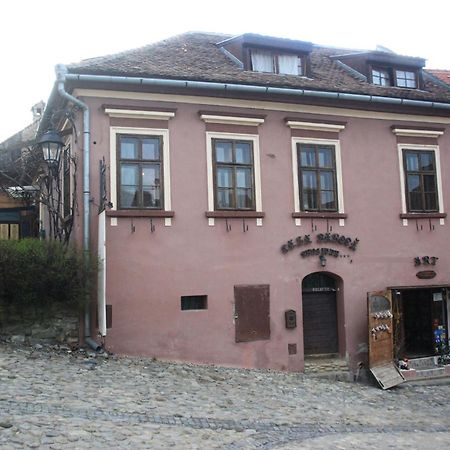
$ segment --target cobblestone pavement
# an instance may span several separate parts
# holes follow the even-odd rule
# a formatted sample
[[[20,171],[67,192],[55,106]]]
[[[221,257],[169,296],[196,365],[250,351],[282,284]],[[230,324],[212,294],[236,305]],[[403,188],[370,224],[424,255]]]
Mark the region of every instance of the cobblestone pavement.
[[[390,448],[437,449],[450,449],[450,384],[432,385],[403,385],[388,392],[369,385],[323,380],[298,374],[261,370],[246,370],[175,364],[136,358],[92,357],[76,352],[8,346],[0,343],[0,449],[168,449],[303,449],[386,449]]]

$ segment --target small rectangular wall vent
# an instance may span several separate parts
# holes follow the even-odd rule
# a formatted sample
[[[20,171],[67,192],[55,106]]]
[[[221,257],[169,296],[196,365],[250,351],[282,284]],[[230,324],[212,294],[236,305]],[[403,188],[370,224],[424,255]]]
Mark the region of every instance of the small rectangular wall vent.
[[[181,310],[203,310],[207,309],[207,295],[196,295],[192,296],[181,296]]]

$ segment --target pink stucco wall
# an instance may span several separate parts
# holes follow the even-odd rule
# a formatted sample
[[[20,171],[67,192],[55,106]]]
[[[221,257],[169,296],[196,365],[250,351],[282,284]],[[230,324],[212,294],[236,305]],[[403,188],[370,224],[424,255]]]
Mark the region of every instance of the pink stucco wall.
[[[366,356],[358,351],[367,343],[366,292],[393,286],[437,285],[450,283],[450,259],[447,249],[449,234],[448,219],[443,226],[434,218],[435,231],[430,231],[428,220],[420,220],[423,230],[417,232],[415,220],[405,227],[399,217],[401,206],[397,143],[390,126],[397,125],[431,126],[427,123],[304,114],[210,106],[210,110],[266,115],[265,123],[259,126],[263,210],[266,214],[261,227],[257,227],[254,219],[247,219],[248,232],[243,232],[241,219],[230,219],[232,230],[227,232],[224,219],[217,219],[214,227],[209,226],[205,213],[207,209],[207,181],[205,123],[199,118],[198,111],[208,109],[203,105],[195,105],[84,98],[90,105],[92,116],[92,197],[98,199],[98,162],[103,156],[109,166],[109,117],[104,114],[101,104],[177,108],[176,115],[169,121],[172,204],[175,215],[171,227],[165,227],[163,218],[152,219],[157,229],[151,234],[149,218],[134,218],[135,233],[131,233],[131,218],[119,218],[117,227],[107,220],[107,303],[112,305],[113,322],[106,338],[107,348],[114,352],[150,356],[165,359],[248,367],[267,367],[290,370],[303,370],[303,345],[301,284],[304,277],[313,272],[324,270],[343,279],[338,297],[340,353],[349,357],[353,365]],[[328,258],[326,269],[321,268],[317,257],[300,258],[300,247],[284,255],[279,247],[289,239],[299,235],[326,232],[327,220],[313,220],[318,229],[311,233],[311,221],[303,219],[301,226],[296,226],[291,216],[294,211],[291,146],[291,130],[283,123],[285,116],[347,121],[346,129],[340,133],[345,211],[349,215],[342,228],[336,220],[331,221],[333,232],[361,240],[356,253],[335,245],[328,245],[352,256],[348,258]],[[234,286],[241,284],[270,284],[271,340],[236,343],[234,337]],[[450,164],[450,129],[439,139],[445,207],[450,201],[450,178],[446,169]],[[437,276],[431,280],[418,280],[413,262],[414,256],[438,255]],[[208,295],[208,310],[180,311],[180,297],[184,295]],[[292,331],[285,328],[284,313],[287,308],[296,310],[298,327]],[[93,246],[96,239],[96,206],[92,205],[92,226]],[[297,343],[298,354],[288,356],[287,343]]]

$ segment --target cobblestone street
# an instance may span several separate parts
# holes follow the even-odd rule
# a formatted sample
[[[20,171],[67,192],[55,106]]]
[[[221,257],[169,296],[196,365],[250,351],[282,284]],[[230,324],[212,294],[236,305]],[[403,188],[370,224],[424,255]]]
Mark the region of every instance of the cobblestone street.
[[[403,385],[388,392],[366,384],[330,381],[297,374],[262,370],[246,370],[172,364],[137,358],[91,357],[75,352],[8,346],[0,343],[0,449],[38,448],[43,449],[170,449],[326,449],[387,448],[446,449],[450,447],[450,384],[432,385]]]

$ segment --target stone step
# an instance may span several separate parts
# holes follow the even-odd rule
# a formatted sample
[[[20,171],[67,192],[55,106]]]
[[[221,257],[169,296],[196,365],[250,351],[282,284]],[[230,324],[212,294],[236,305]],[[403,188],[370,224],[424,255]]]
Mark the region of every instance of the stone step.
[[[432,369],[438,367],[438,356],[430,356],[432,357],[427,357],[411,359],[408,362],[409,368],[412,369],[419,370],[423,370]]]
[[[305,358],[305,373],[309,374],[314,373],[325,373],[344,372],[348,372],[348,365],[346,360],[342,358]]]

